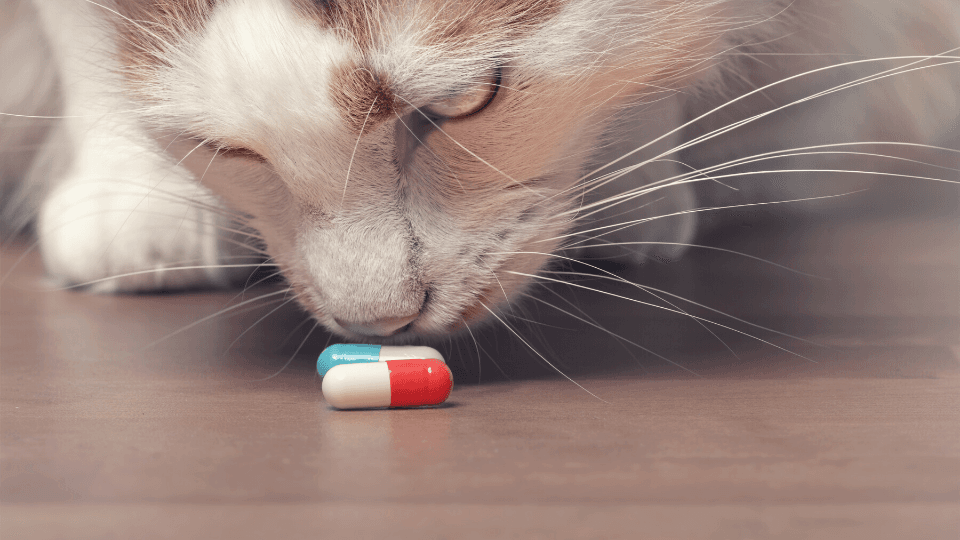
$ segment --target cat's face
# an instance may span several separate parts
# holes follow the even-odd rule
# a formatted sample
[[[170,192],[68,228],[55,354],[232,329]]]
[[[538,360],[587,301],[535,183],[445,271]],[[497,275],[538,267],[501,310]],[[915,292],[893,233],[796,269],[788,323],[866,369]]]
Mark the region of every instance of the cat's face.
[[[722,14],[723,2],[552,0],[452,1],[166,0],[159,2],[120,1],[118,8],[129,20],[121,26],[119,49],[131,98],[143,105],[143,118],[170,152],[230,204],[249,216],[306,307],[331,330],[354,339],[408,340],[418,336],[448,333],[483,318],[522,291],[531,281],[520,274],[535,274],[563,241],[556,238],[570,228],[570,218],[559,215],[581,202],[574,188],[610,120],[630,96],[652,86],[673,84],[716,46],[717,28],[702,23]]]

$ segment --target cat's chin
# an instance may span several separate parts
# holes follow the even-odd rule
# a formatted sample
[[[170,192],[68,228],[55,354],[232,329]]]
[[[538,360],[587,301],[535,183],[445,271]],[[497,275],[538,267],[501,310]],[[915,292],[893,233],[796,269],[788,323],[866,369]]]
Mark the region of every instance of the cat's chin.
[[[465,326],[461,326],[455,329],[447,328],[432,330],[414,324],[407,328],[388,335],[369,334],[352,331],[338,324],[330,322],[323,316],[322,323],[325,328],[336,337],[349,342],[385,345],[409,345],[432,344],[447,339],[452,335],[462,332],[466,332]]]
[[[400,330],[388,335],[357,332],[344,327],[337,323],[328,321],[325,316],[321,319],[325,328],[336,336],[352,342],[386,345],[411,345],[436,343],[462,333],[468,333],[467,325],[460,321],[453,325],[442,325],[432,322],[426,314],[422,319],[415,322]],[[487,318],[470,321],[469,327],[474,328],[487,324]]]
[[[425,313],[415,321],[401,329],[388,335],[371,334],[353,331],[331,320],[326,316],[316,316],[321,323],[329,332],[342,339],[350,342],[386,345],[429,345],[446,341],[453,337],[469,334],[496,322],[496,318],[485,313],[481,315],[469,309],[463,312],[464,316],[458,317],[455,323],[445,324],[436,319],[443,317],[433,317],[430,312]],[[499,312],[500,306],[491,308]]]
[[[399,345],[437,342],[455,335],[467,334],[477,328],[497,321],[499,314],[520,298],[533,282],[532,278],[549,258],[545,254],[521,251],[485,263],[483,268],[460,264],[455,259],[447,264],[423,264],[418,267],[424,280],[400,279],[386,279],[382,273],[366,272],[367,279],[353,268],[326,268],[319,264],[309,265],[310,258],[284,257],[284,249],[273,248],[274,259],[280,262],[297,302],[329,332],[348,341],[377,344]],[[373,255],[360,255],[355,258],[362,261],[379,260]],[[328,248],[325,252],[343,252]],[[373,287],[362,287],[372,281]],[[483,276],[485,271],[495,278]],[[379,263],[378,268],[390,267]]]

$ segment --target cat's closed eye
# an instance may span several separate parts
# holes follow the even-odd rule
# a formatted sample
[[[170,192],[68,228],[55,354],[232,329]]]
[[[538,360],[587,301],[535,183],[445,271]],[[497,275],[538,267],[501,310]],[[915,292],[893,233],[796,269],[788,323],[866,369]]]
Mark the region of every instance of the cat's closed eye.
[[[912,11],[896,0],[419,0],[415,2],[271,0],[112,0],[108,1],[28,0],[39,13],[37,27],[19,37],[0,31],[0,57],[10,35],[26,46],[43,33],[56,55],[38,52],[32,64],[51,67],[49,96],[19,113],[45,118],[63,93],[63,133],[51,131],[35,160],[64,155],[58,166],[31,167],[33,158],[16,161],[17,175],[35,173],[16,188],[30,204],[12,220],[25,227],[34,211],[49,272],[70,283],[104,282],[107,291],[159,290],[241,282],[223,262],[262,257],[289,281],[298,301],[319,323],[346,338],[400,342],[448,335],[495,318],[551,277],[551,261],[575,257],[670,261],[695,242],[699,223],[737,205],[810,200],[845,191],[809,163],[777,162],[778,171],[746,169],[769,159],[829,157],[823,170],[848,175],[874,169],[831,160],[868,153],[825,148],[909,139],[916,148],[954,146],[957,72],[945,56],[929,67],[914,56],[956,49],[957,0],[916,0]],[[790,120],[773,114],[807,105],[802,93],[825,82],[797,75],[809,70],[835,87]],[[889,73],[893,88],[873,91],[873,82],[900,54],[906,68]],[[943,37],[919,44],[916,28],[937,29]],[[201,261],[195,268],[168,271],[170,261]],[[830,182],[823,191],[808,190],[807,183]],[[33,134],[13,146],[38,145]],[[10,198],[0,198],[0,226]],[[820,101],[834,92],[843,103]]]
[[[257,152],[241,146],[231,145],[225,143],[221,141],[213,140],[203,140],[201,145],[215,152],[217,156],[231,158],[241,158],[254,160],[263,163],[268,161],[264,156]]]
[[[436,101],[422,108],[424,112],[447,119],[462,119],[477,114],[489,106],[497,95],[499,90],[502,78],[501,70],[497,69],[492,75],[489,82],[479,84],[460,94]]]

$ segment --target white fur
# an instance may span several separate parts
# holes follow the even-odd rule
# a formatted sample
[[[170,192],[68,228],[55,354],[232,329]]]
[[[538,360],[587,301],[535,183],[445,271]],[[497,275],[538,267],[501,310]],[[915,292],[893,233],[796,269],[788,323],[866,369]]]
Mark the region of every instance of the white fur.
[[[329,97],[330,70],[351,56],[350,47],[331,32],[317,29],[295,15],[291,6],[284,2],[265,2],[261,0],[235,0],[214,11],[202,35],[193,36],[189,44],[177,48],[170,57],[172,67],[161,69],[151,78],[156,87],[148,90],[165,100],[147,112],[168,124],[190,127],[197,136],[208,134],[240,144],[269,147],[273,140],[289,141],[294,134],[284,131],[291,126],[306,127],[317,133],[330,134],[336,131],[338,119]]]
[[[142,274],[106,281],[102,278],[174,265],[217,265],[223,250],[217,228],[226,224],[225,219],[198,208],[196,202],[213,199],[208,191],[197,185],[193,176],[166,156],[157,142],[147,136],[129,111],[137,106],[118,93],[117,62],[108,45],[111,39],[93,6],[85,2],[45,2],[37,5],[60,65],[61,84],[71,91],[64,93],[63,122],[61,127],[73,143],[73,158],[60,177],[54,180],[38,214],[37,229],[43,243],[44,262],[52,275],[74,285],[95,282],[95,289],[106,292],[150,290],[226,284],[228,272],[217,268]]]
[[[887,55],[934,54],[960,45],[957,4],[936,0],[905,10],[892,0],[797,1],[729,0],[567,0],[560,11],[533,31],[511,32],[508,19],[451,43],[434,39],[445,22],[433,2],[400,2],[370,14],[377,38],[364,50],[347,34],[303,18],[287,0],[222,0],[199,31],[189,31],[162,50],[162,65],[121,66],[109,9],[87,0],[45,0],[35,3],[58,65],[65,119],[44,152],[68,139],[75,159],[63,159],[63,173],[29,180],[49,192],[39,212],[38,230],[49,271],[71,284],[187,261],[213,266],[223,261],[238,237],[222,231],[239,220],[254,227],[307,308],[329,328],[351,338],[370,338],[350,330],[420,315],[396,341],[449,333],[516,298],[553,253],[571,242],[571,223],[579,217],[586,236],[619,246],[590,250],[593,255],[674,258],[694,236],[696,196],[686,182],[611,206],[597,202],[730,158],[822,140],[875,141],[889,120],[907,129],[911,141],[927,144],[955,142],[959,70],[949,66],[846,93],[803,109],[802,121],[762,120],[742,129],[732,145],[711,141],[676,155],[673,151],[692,131],[675,128],[714,105],[732,76],[753,77],[752,84],[767,84],[786,74],[847,57],[818,54]],[[337,107],[335,73],[354,65],[386,78],[401,103],[395,117],[366,119],[359,134]],[[496,69],[502,69],[504,86],[490,107],[474,117],[433,125],[414,109],[488,83]],[[106,281],[102,290],[143,290],[225,284],[235,275],[222,269],[156,273]],[[735,196],[748,201],[753,189],[769,198],[810,196],[803,184],[745,181],[738,192],[718,187],[701,192],[699,204],[721,204]],[[720,71],[729,52],[813,52],[780,70]],[[807,95],[807,84],[834,84],[884,68],[866,64],[828,72],[825,80],[773,87],[761,97],[783,103]],[[841,22],[822,40],[806,17],[826,9]],[[253,150],[269,163],[223,156],[202,141]],[[631,153],[614,167],[599,169],[587,197],[579,197],[582,175]],[[917,37],[904,20],[942,30],[942,35]],[[601,175],[625,166],[638,170],[603,184]],[[756,98],[734,108],[742,113],[769,103]],[[121,77],[125,69],[137,72],[132,88]],[[694,126],[719,127],[719,115]]]

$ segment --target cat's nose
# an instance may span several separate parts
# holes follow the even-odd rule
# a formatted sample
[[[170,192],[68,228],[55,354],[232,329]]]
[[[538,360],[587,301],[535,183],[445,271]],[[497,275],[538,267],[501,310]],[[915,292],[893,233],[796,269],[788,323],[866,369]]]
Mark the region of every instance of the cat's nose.
[[[420,316],[419,312],[407,316],[384,318],[372,321],[358,322],[341,320],[335,317],[334,319],[338,325],[347,330],[354,333],[366,336],[377,337],[385,337],[393,335],[405,328]]]

